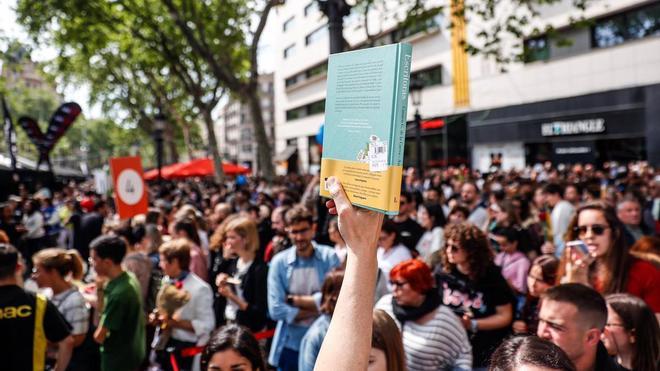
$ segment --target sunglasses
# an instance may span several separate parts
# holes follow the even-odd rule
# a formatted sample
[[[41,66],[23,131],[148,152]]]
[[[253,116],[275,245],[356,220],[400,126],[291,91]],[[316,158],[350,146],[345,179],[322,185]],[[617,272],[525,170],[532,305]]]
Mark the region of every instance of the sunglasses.
[[[595,225],[587,226],[575,226],[574,231],[578,236],[582,236],[586,234],[588,230],[592,230],[591,231],[594,235],[599,236],[603,235],[605,231],[606,230],[610,228],[609,226],[605,225],[593,224]]]

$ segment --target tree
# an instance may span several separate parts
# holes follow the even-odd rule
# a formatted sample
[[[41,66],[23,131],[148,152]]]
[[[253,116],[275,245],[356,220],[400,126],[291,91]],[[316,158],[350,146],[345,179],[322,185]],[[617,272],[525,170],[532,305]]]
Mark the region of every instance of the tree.
[[[36,39],[56,45],[63,50],[58,59],[78,54],[89,61],[101,51],[117,55],[122,65],[131,64],[133,72],[146,72],[145,63],[150,67],[158,67],[161,76],[167,80],[175,79],[188,95],[206,126],[210,149],[213,154],[216,170],[221,172],[222,167],[213,128],[212,111],[227,90],[249,105],[253,119],[255,134],[259,148],[259,167],[265,176],[273,176],[271,149],[266,136],[259,103],[257,53],[257,46],[269,12],[280,1],[215,0],[203,1],[143,0],[104,2],[76,2],[61,0],[36,1],[23,0],[18,3],[18,19]]]

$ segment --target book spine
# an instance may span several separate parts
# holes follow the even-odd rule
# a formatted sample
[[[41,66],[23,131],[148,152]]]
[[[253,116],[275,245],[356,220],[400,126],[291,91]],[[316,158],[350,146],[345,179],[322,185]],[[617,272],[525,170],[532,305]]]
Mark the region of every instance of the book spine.
[[[392,166],[402,166],[405,147],[405,143],[407,120],[408,99],[410,83],[410,75],[412,55],[412,45],[405,43],[400,43],[397,47],[397,65],[396,69],[394,99],[392,118],[392,132],[389,145],[391,149],[389,163]],[[398,197],[400,192],[401,179],[398,179],[398,184],[391,184],[390,191],[395,194],[389,194],[388,197]]]

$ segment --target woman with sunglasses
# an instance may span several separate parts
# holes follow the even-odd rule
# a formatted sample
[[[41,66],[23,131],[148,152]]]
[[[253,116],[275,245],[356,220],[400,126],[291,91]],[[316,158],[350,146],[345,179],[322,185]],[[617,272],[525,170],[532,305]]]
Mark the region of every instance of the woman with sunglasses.
[[[617,363],[629,370],[644,371],[654,371],[660,369],[660,329],[652,311],[648,307],[643,300],[628,294],[611,294],[606,297],[608,312],[607,322],[602,336],[602,340],[610,355],[616,356]]]
[[[436,268],[436,279],[443,296],[443,303],[451,308],[461,320],[463,325],[471,334],[471,340],[474,370],[485,369],[493,352],[510,333],[516,299],[509,285],[494,262],[494,254],[486,236],[479,228],[469,223],[450,225],[445,229],[446,246],[442,255],[442,270]]]
[[[567,241],[580,240],[586,245],[586,252],[577,247],[566,246],[558,271],[558,276],[562,282],[570,282],[581,283],[592,287],[602,294],[621,293],[629,293],[643,299],[656,315],[660,314],[660,270],[648,261],[636,258],[630,254],[629,249],[626,245],[622,223],[618,219],[613,208],[601,202],[592,202],[578,208],[569,226]]]
[[[393,268],[390,273],[390,284],[393,289],[392,294],[381,297],[375,308],[386,311],[397,323],[401,329],[408,370],[443,370],[447,369],[460,370],[470,370],[472,365],[472,357],[470,344],[465,330],[462,326],[460,321],[447,306],[442,305],[442,299],[439,292],[435,287],[435,283],[430,268],[423,262],[417,259],[412,259],[400,263]]]

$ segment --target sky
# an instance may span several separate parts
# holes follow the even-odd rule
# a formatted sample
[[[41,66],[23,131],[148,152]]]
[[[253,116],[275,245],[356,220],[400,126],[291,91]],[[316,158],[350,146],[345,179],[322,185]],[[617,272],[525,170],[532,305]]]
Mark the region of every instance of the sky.
[[[28,36],[21,26],[17,24],[14,9],[16,4],[16,0],[0,0],[0,34],[11,37],[15,37],[22,41],[29,41]],[[89,102],[89,89],[85,86],[67,86],[59,89],[64,96],[65,101],[74,101],[80,104],[86,117],[89,118],[97,118],[103,116],[99,106],[90,107]],[[276,58],[272,58],[274,51],[272,45],[276,42],[275,37],[275,33],[268,31],[273,25],[274,14],[271,14],[266,29],[263,33],[259,48],[259,67],[260,72],[272,72],[274,67],[273,62]],[[47,47],[42,47],[34,51],[32,56],[35,61],[45,61],[54,58],[58,52],[55,49]]]

